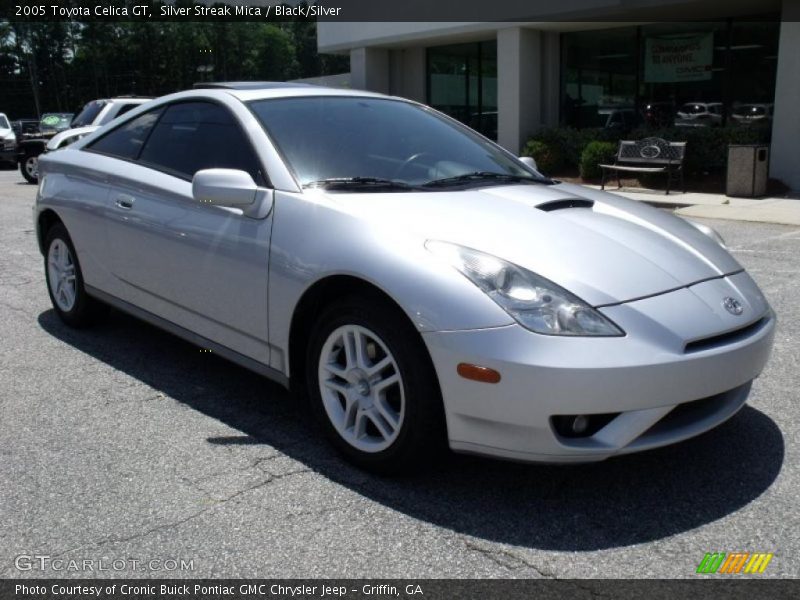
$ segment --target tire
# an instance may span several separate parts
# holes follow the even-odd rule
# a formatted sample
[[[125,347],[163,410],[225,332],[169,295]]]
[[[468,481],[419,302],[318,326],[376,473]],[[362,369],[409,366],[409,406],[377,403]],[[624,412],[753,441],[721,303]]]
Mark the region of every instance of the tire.
[[[19,168],[22,175],[29,184],[38,184],[38,155],[26,154],[19,164]]]
[[[348,298],[326,308],[320,315],[311,333],[306,360],[305,386],[314,416],[332,443],[349,461],[366,470],[381,473],[392,473],[413,471],[434,463],[445,447],[446,437],[442,401],[437,378],[427,350],[418,333],[402,312],[375,299]],[[349,353],[345,348],[345,339],[350,347]],[[355,344],[363,350],[356,354]]]
[[[81,328],[91,325],[103,314],[105,306],[86,293],[81,269],[74,247],[67,231],[63,224],[57,223],[48,230],[45,239],[44,269],[48,291],[53,307],[61,320],[70,327]]]

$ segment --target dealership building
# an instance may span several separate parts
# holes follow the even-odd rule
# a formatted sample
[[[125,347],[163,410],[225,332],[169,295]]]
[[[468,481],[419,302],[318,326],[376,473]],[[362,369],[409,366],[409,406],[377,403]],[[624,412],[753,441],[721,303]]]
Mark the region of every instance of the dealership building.
[[[350,86],[411,98],[438,108],[488,135],[513,152],[518,152],[529,137],[544,126],[592,127],[624,125],[628,119],[640,119],[647,104],[658,115],[671,117],[685,104],[703,103],[711,109],[706,117],[708,126],[743,126],[742,114],[750,115],[749,122],[772,126],[770,175],[800,192],[800,0],[571,0],[562,0],[571,7],[569,21],[557,21],[552,15],[554,3],[522,3],[525,12],[503,15],[504,22],[319,22],[318,47],[322,53],[350,53]]]

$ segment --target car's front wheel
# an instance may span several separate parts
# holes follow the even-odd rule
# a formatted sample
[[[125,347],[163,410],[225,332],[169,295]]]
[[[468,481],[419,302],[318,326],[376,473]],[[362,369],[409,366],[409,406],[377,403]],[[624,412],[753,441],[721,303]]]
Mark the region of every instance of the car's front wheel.
[[[437,378],[423,342],[403,313],[383,305],[352,298],[330,307],[321,314],[311,338],[306,373],[306,386],[316,415],[334,445],[349,459],[362,468],[382,472],[414,469],[430,461],[444,445],[443,411]]]
[[[84,327],[93,323],[102,312],[104,306],[86,293],[81,268],[73,245],[69,235],[63,224],[57,223],[48,230],[45,239],[45,271],[48,290],[53,307],[62,321],[73,327]]]
[[[21,173],[28,183],[34,184],[38,184],[38,156],[29,154],[25,156],[19,163],[20,171]]]

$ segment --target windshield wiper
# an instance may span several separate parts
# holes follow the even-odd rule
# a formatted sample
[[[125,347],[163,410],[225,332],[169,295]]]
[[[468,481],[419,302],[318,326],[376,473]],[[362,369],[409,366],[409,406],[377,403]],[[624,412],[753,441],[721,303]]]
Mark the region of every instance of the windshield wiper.
[[[395,180],[371,177],[358,177],[327,178],[310,182],[303,185],[304,188],[342,188],[346,189],[369,188],[371,189],[378,188],[405,190],[417,189],[413,186],[404,182]]]
[[[524,176],[486,171],[477,171],[454,176],[430,181],[421,185],[424,187],[436,187],[486,181],[496,181],[520,183],[537,183],[546,184],[553,183],[549,179]]]

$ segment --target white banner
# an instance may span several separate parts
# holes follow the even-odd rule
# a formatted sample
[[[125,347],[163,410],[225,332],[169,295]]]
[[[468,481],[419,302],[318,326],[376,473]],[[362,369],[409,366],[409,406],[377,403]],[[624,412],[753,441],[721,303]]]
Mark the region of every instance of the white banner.
[[[674,37],[647,37],[645,45],[645,82],[665,83],[709,80],[712,76],[713,52],[713,33],[703,33],[693,35]]]

